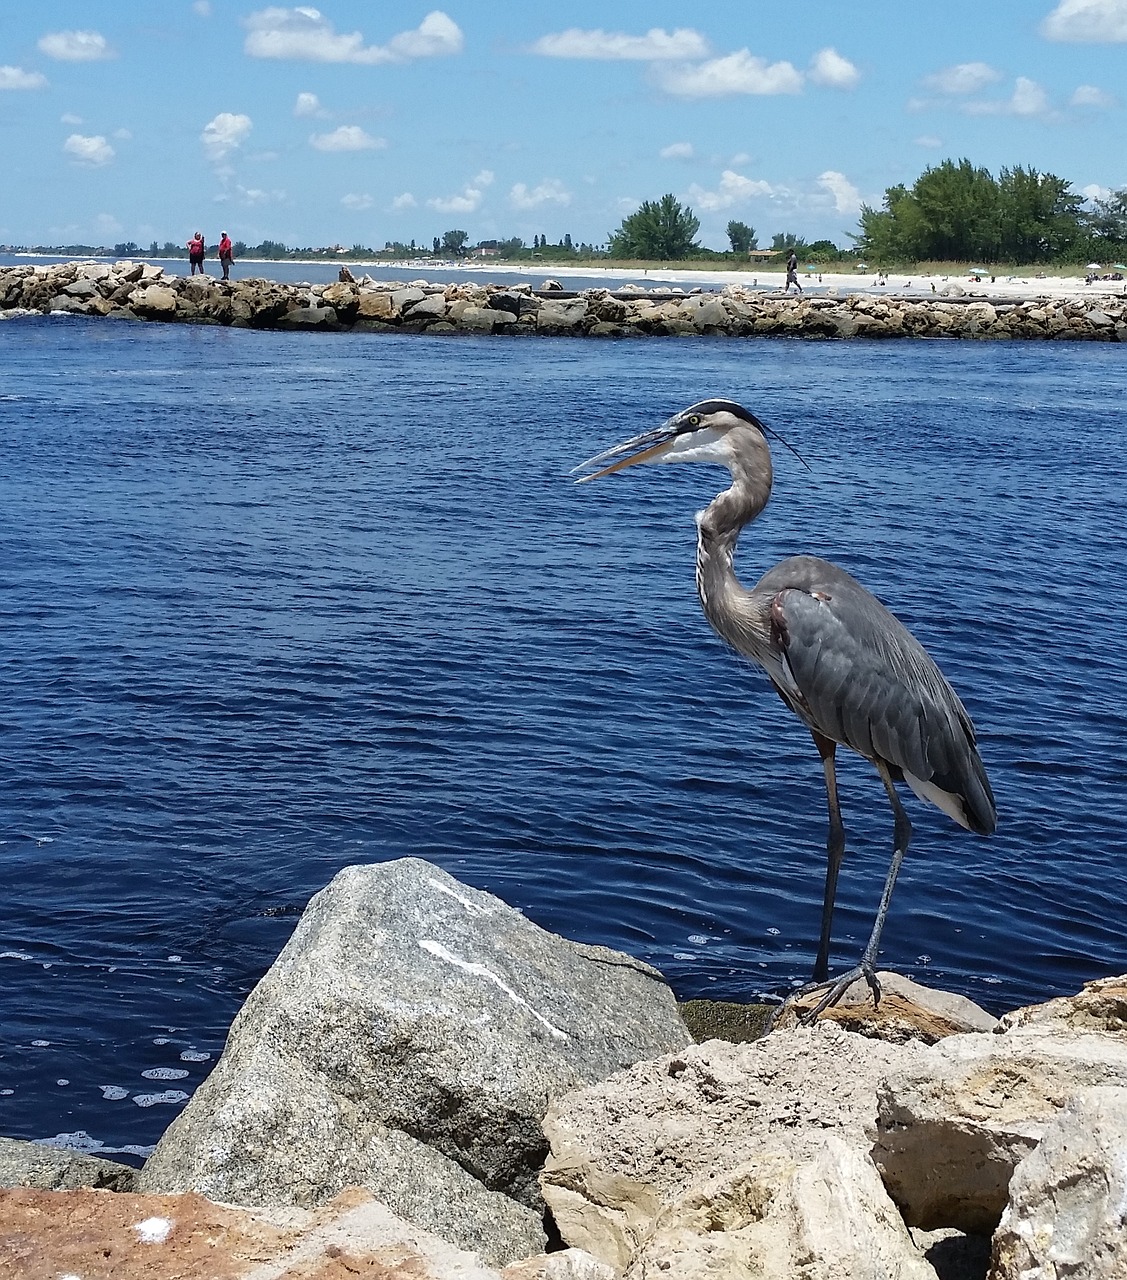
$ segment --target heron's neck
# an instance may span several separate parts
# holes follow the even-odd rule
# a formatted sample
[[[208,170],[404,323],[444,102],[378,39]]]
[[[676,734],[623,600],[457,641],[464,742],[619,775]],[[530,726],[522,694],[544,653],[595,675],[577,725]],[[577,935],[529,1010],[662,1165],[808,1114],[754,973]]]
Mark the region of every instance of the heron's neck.
[[[734,557],[740,531],[763,511],[770,496],[772,480],[769,456],[764,446],[763,456],[753,468],[732,465],[733,484],[716,497],[697,517],[698,534],[696,582],[699,597],[707,619],[724,639],[739,649],[749,643],[748,628],[757,629],[758,619],[751,616],[750,594],[739,581],[734,569]]]

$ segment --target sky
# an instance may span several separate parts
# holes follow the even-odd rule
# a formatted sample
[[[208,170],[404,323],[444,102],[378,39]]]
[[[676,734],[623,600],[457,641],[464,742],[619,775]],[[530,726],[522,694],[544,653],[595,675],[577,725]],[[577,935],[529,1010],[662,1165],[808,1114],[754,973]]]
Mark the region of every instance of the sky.
[[[763,245],[781,231],[850,246],[862,203],[879,206],[889,185],[912,183],[927,166],[964,157],[993,171],[1016,164],[1054,173],[1090,198],[1127,186],[1127,0],[705,0],[691,5],[667,0],[436,0],[317,0],[317,7],[218,0],[7,0],[0,13],[0,244],[184,242],[198,228],[214,243],[222,229],[251,245],[273,238],[293,247],[419,242],[458,228],[472,241],[515,236],[602,244],[640,202],[671,192],[699,216],[702,244],[726,249],[729,220],[751,224]]]

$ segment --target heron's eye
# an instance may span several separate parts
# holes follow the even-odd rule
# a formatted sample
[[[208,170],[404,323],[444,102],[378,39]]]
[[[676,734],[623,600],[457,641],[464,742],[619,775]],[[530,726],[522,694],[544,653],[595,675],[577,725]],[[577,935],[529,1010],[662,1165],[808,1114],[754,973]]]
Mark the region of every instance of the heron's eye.
[[[689,426],[696,427],[700,425],[701,419],[699,415],[693,413],[688,419]]]

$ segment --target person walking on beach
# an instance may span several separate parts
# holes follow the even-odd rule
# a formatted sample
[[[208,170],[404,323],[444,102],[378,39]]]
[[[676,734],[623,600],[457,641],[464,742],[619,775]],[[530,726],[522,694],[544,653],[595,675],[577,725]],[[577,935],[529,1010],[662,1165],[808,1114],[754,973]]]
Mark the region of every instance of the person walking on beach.
[[[222,278],[228,281],[230,268],[233,261],[233,246],[226,230],[221,232],[221,236],[218,246],[218,257],[222,267],[223,274]]]
[[[187,245],[191,267],[190,275],[195,275],[198,268],[199,274],[204,274],[205,241],[202,233],[197,231]]]
[[[797,274],[798,260],[796,254],[792,248],[787,261],[786,283],[784,289],[784,293],[789,292],[790,285],[794,285],[798,293],[803,293]]]

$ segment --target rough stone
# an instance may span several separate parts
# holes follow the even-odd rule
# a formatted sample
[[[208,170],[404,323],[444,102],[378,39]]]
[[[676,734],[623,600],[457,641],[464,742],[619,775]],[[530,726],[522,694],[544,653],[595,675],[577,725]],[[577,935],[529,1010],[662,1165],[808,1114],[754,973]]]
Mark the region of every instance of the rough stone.
[[[1101,1087],[1082,1090],[1046,1128],[1038,1146],[1017,1165],[1010,1183],[1010,1198],[994,1237],[992,1280],[1031,1280],[1035,1277],[1082,1277],[1086,1280],[1123,1280],[1127,1266],[1127,1088]]]
[[[287,328],[318,329],[331,329],[338,326],[337,312],[330,306],[307,306],[298,307],[288,311],[279,318],[278,323]]]
[[[848,1276],[866,1280],[935,1280],[935,1271],[921,1256],[866,1153],[830,1133],[818,1146],[798,1152],[795,1142],[784,1136],[765,1144],[747,1166],[703,1180],[673,1204],[664,1208],[626,1267],[624,1280],[644,1280],[664,1274],[682,1280],[795,1280],[842,1280]]]
[[[976,1031],[990,1032],[998,1026],[998,1020],[966,997],[925,986],[894,972],[880,971],[877,976],[883,991],[879,1003],[874,1003],[872,992],[864,980],[859,979],[848,987],[837,1005],[823,1011],[819,1018],[836,1022],[849,1031],[901,1043],[913,1039],[930,1045],[947,1036]],[[793,1026],[802,1015],[815,1007],[822,993],[816,993],[790,1004],[776,1025],[780,1027]]]
[[[999,1023],[999,1029],[1004,1032],[1020,1027],[1039,1026],[1047,1030],[1054,1028],[1085,1032],[1098,1031],[1127,1034],[1127,976],[1113,976],[1087,983],[1077,995],[1058,998],[1036,1005],[1023,1007],[1004,1014]]]
[[[1001,1035],[952,1035],[922,1052],[927,1056],[890,1074],[878,1091],[878,1135],[872,1153],[888,1189],[908,1224],[929,1229],[949,1225],[970,1233],[993,1232],[1005,1206],[1010,1179],[1016,1165],[1037,1145],[1050,1121],[1078,1090],[1091,1085],[1127,1085],[1127,1039],[1096,1033],[1062,1035],[1030,1025]]]
[[[145,1190],[193,1190],[236,1203],[322,1203],[350,1182],[369,1186],[397,1212],[499,1262],[535,1251],[541,1205],[535,1178],[547,1146],[538,1125],[551,1097],[689,1041],[671,993],[654,970],[620,953],[568,942],[540,929],[498,899],[465,886],[424,861],[406,859],[376,866],[348,867],[312,900],[287,946],[236,1017],[222,1059],[160,1142],[138,1183]]]
[[[363,291],[359,295],[358,312],[361,317],[379,320],[388,320],[394,315],[396,310],[393,298],[390,294],[381,292]]]
[[[578,327],[587,315],[588,305],[584,298],[546,302],[541,303],[537,316],[537,329],[549,331],[571,331]]]
[[[715,1213],[723,1217],[726,1185],[765,1184],[757,1160],[795,1177],[822,1153],[829,1132],[866,1159],[875,1134],[877,1084],[889,1070],[915,1064],[928,1050],[917,1044],[896,1045],[849,1034],[830,1022],[774,1034],[753,1043],[735,1045],[713,1040],[630,1068],[608,1080],[560,1098],[550,1107],[543,1125],[552,1149],[540,1180],[563,1239],[622,1271],[659,1226],[670,1232],[685,1210],[684,1230],[692,1234],[706,1217],[701,1188],[716,1187]],[[745,1209],[751,1214],[750,1200],[740,1192]]]
[[[54,1192],[21,1188],[0,1192],[0,1274],[20,1280],[56,1280],[76,1276],[88,1280],[256,1280],[500,1280],[500,1275],[474,1255],[399,1219],[363,1189],[348,1189],[320,1210],[251,1208],[212,1203],[198,1194],[140,1195],[89,1190]],[[592,1273],[572,1272],[576,1280],[603,1280]],[[570,1280],[566,1272],[545,1272],[553,1280]]]
[[[20,1186],[51,1190],[72,1189],[82,1187],[103,1188],[115,1191],[133,1190],[137,1171],[131,1166],[63,1148],[27,1141],[0,1137],[0,1188]]]
[[[130,306],[141,315],[165,316],[175,312],[177,303],[177,294],[171,287],[159,285],[149,285],[130,294]]]

